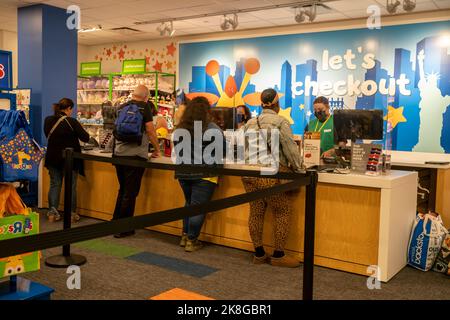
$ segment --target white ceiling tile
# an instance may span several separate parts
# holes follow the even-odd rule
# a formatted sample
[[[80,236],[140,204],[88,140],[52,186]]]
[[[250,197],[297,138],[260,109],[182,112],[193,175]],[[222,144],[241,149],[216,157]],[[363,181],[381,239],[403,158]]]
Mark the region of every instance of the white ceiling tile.
[[[416,3],[416,8],[413,10],[416,11],[426,11],[437,10],[438,8],[432,1],[428,2]],[[403,12],[403,8],[401,8],[402,10]]]
[[[449,9],[450,7],[450,0],[434,0],[434,2],[439,9]]]
[[[315,22],[326,21],[343,20],[348,18],[344,15],[344,14],[337,12],[333,12],[331,13],[318,15],[314,21]]]
[[[227,4],[228,5],[234,9],[242,9],[255,8],[268,6],[272,5],[272,3],[268,1],[264,0],[238,0],[236,1],[224,1],[223,4]]]
[[[296,24],[295,19],[294,21],[294,16],[293,16],[290,18],[272,19],[271,18],[270,22],[278,26],[289,25]]]
[[[295,12],[293,9],[281,8],[277,8],[279,9],[274,9],[266,10],[251,12],[250,14],[259,18],[263,18],[268,20],[275,19],[290,17],[294,16]]]
[[[240,23],[238,27],[238,29],[247,29],[258,28],[267,27],[271,27],[275,26],[275,23],[271,20],[272,21],[268,21],[258,20],[260,21],[256,21],[244,23]]]
[[[352,11],[362,9],[366,10],[368,6],[373,5],[380,5],[374,0],[360,0],[356,1],[352,0],[339,0],[341,1],[337,1],[327,2],[326,5],[331,8],[341,12],[345,14],[346,11]]]

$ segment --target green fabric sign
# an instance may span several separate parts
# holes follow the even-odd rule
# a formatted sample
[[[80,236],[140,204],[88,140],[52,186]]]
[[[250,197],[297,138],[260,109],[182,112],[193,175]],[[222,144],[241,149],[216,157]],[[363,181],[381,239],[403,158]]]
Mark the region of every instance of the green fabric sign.
[[[146,72],[146,60],[144,59],[135,59],[133,60],[124,60],[123,63],[122,69],[122,73],[133,74],[138,73],[142,73]]]
[[[80,74],[82,76],[91,76],[100,75],[101,73],[101,62],[89,62],[85,63],[81,63]]]
[[[39,215],[36,213],[31,213],[28,216],[18,215],[2,218],[0,220],[0,241],[22,237],[30,235],[34,235],[39,233]],[[0,258],[0,278],[6,277],[27,272],[35,271],[40,269],[40,251],[29,253],[27,253],[11,257],[4,258]]]

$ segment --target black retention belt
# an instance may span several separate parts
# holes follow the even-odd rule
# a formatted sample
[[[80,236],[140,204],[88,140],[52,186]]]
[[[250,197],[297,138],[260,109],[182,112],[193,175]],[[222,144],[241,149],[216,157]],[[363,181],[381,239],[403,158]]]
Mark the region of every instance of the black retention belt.
[[[259,199],[265,198],[275,194],[297,189],[301,186],[310,184],[312,178],[308,175],[302,175],[302,177],[287,183],[281,184],[265,189],[238,195],[222,199],[214,200],[207,203],[185,207],[161,211],[149,214],[105,222],[58,231],[50,232],[13,239],[0,241],[0,258],[12,256],[34,251],[41,250],[98,238],[118,233],[157,225],[179,220],[183,218],[216,211],[250,202]]]

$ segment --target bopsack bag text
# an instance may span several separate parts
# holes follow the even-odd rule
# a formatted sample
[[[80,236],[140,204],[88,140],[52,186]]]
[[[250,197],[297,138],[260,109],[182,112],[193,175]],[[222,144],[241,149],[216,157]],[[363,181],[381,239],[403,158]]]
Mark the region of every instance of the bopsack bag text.
[[[422,271],[427,271],[431,269],[441,248],[442,243],[447,231],[444,226],[441,217],[437,214],[433,213],[421,214],[423,213],[418,213],[415,220],[410,239],[408,251],[408,264]]]

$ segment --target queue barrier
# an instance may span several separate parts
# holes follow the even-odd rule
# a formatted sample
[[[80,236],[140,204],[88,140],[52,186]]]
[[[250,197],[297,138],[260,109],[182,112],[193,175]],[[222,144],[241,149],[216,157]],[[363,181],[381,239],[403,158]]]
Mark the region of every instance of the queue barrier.
[[[22,254],[28,252],[63,246],[62,255],[53,256],[46,259],[46,265],[53,267],[67,267],[71,265],[82,265],[87,261],[85,257],[70,253],[70,244],[94,239],[132,230],[144,228],[179,220],[188,217],[217,211],[264,198],[268,196],[294,190],[306,185],[305,222],[303,275],[303,300],[313,300],[315,217],[316,191],[318,179],[317,171],[313,170],[302,173],[281,172],[271,175],[263,175],[257,170],[232,169],[220,167],[197,165],[187,165],[165,164],[146,161],[123,159],[119,157],[104,157],[74,152],[73,149],[65,149],[64,154],[65,159],[64,180],[65,184],[64,201],[64,230],[48,232],[15,239],[0,241],[0,258]],[[181,172],[194,172],[213,173],[219,175],[260,177],[289,180],[291,181],[265,189],[211,201],[207,203],[156,212],[143,215],[84,226],[71,228],[72,171],[74,159],[88,160],[123,165],[165,170],[177,170]]]

